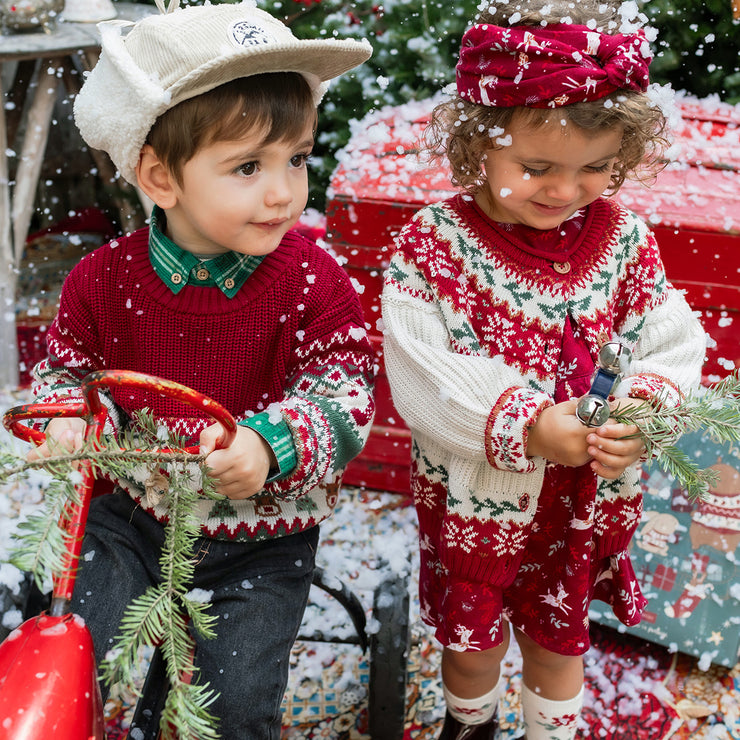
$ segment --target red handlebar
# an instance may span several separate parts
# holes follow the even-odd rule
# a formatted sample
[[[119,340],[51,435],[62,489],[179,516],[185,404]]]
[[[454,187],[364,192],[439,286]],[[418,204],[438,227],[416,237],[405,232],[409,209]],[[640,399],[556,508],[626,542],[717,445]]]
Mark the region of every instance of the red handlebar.
[[[138,388],[169,397],[206,412],[224,428],[224,435],[218,440],[217,448],[229,447],[236,433],[237,425],[232,415],[220,404],[197,391],[176,382],[137,372],[124,370],[93,371],[80,382],[85,401],[72,404],[55,403],[49,404],[37,403],[21,405],[8,410],[3,417],[3,425],[18,438],[40,444],[46,439],[44,433],[22,424],[22,420],[38,418],[85,418],[88,422],[87,438],[93,433],[100,437],[108,412],[99,397],[99,388],[126,387]]]

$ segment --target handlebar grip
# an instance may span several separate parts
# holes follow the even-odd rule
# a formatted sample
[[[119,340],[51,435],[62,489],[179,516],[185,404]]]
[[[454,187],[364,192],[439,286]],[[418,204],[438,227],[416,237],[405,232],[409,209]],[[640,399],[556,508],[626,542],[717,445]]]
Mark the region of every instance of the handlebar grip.
[[[45,433],[21,423],[25,419],[56,418],[88,418],[89,412],[85,404],[65,404],[59,403],[49,404],[31,403],[14,407],[6,411],[3,417],[3,426],[16,437],[25,441],[30,441],[38,446],[45,441]]]

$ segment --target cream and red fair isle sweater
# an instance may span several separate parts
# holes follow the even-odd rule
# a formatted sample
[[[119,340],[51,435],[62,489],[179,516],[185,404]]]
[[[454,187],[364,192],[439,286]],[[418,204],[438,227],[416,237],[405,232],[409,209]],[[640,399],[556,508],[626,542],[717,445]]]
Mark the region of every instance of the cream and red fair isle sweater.
[[[527,431],[553,399],[566,317],[578,326],[594,360],[603,342],[618,338],[633,351],[632,374],[623,384],[624,394],[647,399],[664,392],[666,402],[698,384],[705,351],[705,333],[680,292],[669,286],[654,238],[643,221],[610,200],[598,199],[586,209],[582,230],[563,256],[570,269],[564,274],[555,270],[553,259],[545,259],[507,235],[506,229],[488,220],[469,195],[460,195],[420,210],[398,235],[382,297],[385,365],[395,405],[413,434],[412,484],[419,515],[421,546],[431,537],[448,571],[467,579],[506,585],[516,571],[537,507],[546,461],[526,456]],[[636,468],[630,468],[616,481],[600,480],[594,527],[602,556],[624,550],[641,514],[641,498]]]
[[[289,426],[297,459],[295,468],[268,482],[258,496],[240,501],[203,499],[197,508],[204,536],[245,541],[283,536],[312,527],[332,513],[343,468],[361,449],[370,431],[374,409],[372,394],[374,354],[368,339],[357,294],[345,272],[327,252],[299,234],[290,231],[276,250],[264,258],[232,299],[215,286],[186,285],[175,294],[155,272],[149,258],[149,230],[143,229],[118,239],[84,257],[65,280],[58,314],[47,334],[48,358],[36,368],[35,394],[40,402],[75,401],[80,398],[79,382],[89,371],[105,369],[134,370],[180,382],[220,402],[239,422],[255,415],[282,420]],[[146,406],[175,433],[194,438],[213,420],[195,417],[192,408],[139,389],[116,389],[110,392],[124,420]],[[142,506],[161,521],[168,519],[165,504],[149,500],[135,481],[118,481]]]

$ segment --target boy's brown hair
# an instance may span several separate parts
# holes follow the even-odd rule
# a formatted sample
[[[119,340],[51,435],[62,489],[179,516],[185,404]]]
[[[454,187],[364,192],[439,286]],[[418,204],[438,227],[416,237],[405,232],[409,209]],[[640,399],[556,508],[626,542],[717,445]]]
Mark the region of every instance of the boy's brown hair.
[[[297,140],[304,133],[307,120],[311,120],[315,131],[317,120],[317,112],[310,88],[303,76],[293,71],[261,74],[237,79],[174,106],[157,119],[145,142],[151,145],[159,158],[180,185],[183,166],[203,147],[216,142],[237,140],[246,133],[255,130],[264,132],[263,143]]]

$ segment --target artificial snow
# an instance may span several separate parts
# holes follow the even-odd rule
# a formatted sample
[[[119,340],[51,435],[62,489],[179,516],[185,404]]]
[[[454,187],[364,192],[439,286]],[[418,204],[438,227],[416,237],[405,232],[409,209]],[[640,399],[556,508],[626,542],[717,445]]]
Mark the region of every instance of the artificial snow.
[[[210,603],[213,595],[213,590],[207,590],[199,588],[195,588],[184,594],[184,598],[191,602],[203,604]]]

